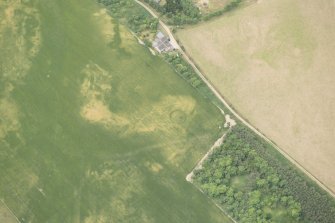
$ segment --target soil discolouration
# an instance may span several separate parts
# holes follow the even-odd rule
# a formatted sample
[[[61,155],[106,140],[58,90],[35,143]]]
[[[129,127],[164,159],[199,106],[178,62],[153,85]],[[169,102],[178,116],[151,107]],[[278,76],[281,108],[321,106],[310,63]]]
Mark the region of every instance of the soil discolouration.
[[[121,127],[125,130],[120,134],[127,135],[135,133],[145,133],[157,131],[169,134],[174,134],[175,130],[178,129],[177,134],[184,134],[186,130],[183,125],[189,121],[193,114],[195,109],[196,103],[192,97],[186,96],[166,96],[156,103],[149,106],[144,106],[132,113],[125,114],[112,112],[109,106],[110,102],[107,98],[112,92],[112,75],[106,70],[96,64],[92,63],[87,65],[82,72],[85,76],[84,80],[81,86],[81,93],[84,98],[84,103],[80,112],[81,116],[88,121],[94,123],[99,124],[112,131]]]

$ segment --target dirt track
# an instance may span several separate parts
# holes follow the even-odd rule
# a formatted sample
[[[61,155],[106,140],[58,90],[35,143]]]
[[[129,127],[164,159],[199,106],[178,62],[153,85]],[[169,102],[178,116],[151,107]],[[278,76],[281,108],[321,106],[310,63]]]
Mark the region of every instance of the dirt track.
[[[237,118],[244,124],[252,130],[275,148],[286,158],[312,179],[315,182],[332,196],[335,198],[335,193],[318,179],[308,171],[300,164],[294,159],[285,152],[264,135],[256,128],[251,125],[236,112],[226,101],[223,97],[202,73],[195,65],[189,57],[182,49],[179,45],[172,33],[170,29],[164,22],[160,20],[158,15],[149,7],[145,4],[138,0],[134,0],[139,4],[147,10],[150,14],[159,19],[159,23],[164,29],[167,34],[168,34],[171,41],[176,47],[179,51],[183,57],[193,68],[199,76],[227,108]]]

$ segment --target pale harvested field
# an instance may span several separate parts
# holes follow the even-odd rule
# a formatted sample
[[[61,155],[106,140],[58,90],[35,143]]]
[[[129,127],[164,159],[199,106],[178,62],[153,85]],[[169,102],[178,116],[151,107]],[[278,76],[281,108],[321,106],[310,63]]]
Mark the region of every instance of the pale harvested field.
[[[264,0],[213,21],[180,31],[177,35],[189,54],[201,68],[210,80],[236,109],[241,114],[270,138],[314,175],[335,192],[335,65],[334,61],[335,53],[335,0]]]

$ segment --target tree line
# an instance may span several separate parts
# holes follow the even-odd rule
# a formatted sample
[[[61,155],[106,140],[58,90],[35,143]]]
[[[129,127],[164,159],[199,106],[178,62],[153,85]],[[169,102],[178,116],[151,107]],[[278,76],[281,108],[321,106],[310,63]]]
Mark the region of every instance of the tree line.
[[[209,171],[196,173],[196,181],[203,190],[220,203],[231,214],[242,221],[247,222],[251,219],[257,220],[252,222],[269,222],[274,216],[265,207],[287,210],[285,216],[292,219],[308,222],[332,223],[335,218],[335,202],[331,197],[288,161],[270,145],[247,128],[237,124],[227,136],[226,141],[220,149],[222,153],[211,156],[208,162],[212,162],[214,166],[210,167],[210,163],[206,164],[204,169]],[[113,18],[124,24],[135,33],[151,32],[156,34],[157,28],[157,20],[132,0],[96,0],[106,6]],[[202,94],[215,104],[224,109],[221,103],[188,63],[177,53],[164,54],[164,59],[173,67],[176,72]],[[233,181],[240,178],[248,178],[250,183],[242,187],[236,187]]]
[[[330,223],[334,221],[335,217],[335,200],[331,197],[288,161],[271,146],[246,127],[239,124],[228,133],[222,146],[213,152],[213,153],[205,162],[202,169],[195,171],[194,183],[199,187],[207,194],[215,200],[229,213],[236,219],[241,222],[307,222]],[[233,182],[237,179],[241,180],[240,185],[236,186]]]
[[[194,70],[192,66],[187,62],[184,59],[179,53],[171,52],[172,53],[167,53],[163,55],[166,62],[171,65],[175,72],[193,87],[205,98],[209,100],[214,104],[219,107],[226,112],[226,108],[223,106],[221,101],[213,94],[212,90],[208,87]]]
[[[160,5],[160,4],[153,0],[143,0],[147,3],[152,7],[163,15],[166,19],[168,24],[173,25],[194,24],[200,21],[201,17],[201,15],[200,11],[196,6],[192,0],[167,0],[165,4],[164,5]]]
[[[202,20],[206,21],[214,17],[220,16],[233,10],[238,8],[244,0],[232,0],[226,5],[221,9],[216,10],[212,12],[202,14],[199,9],[192,0],[166,0],[166,3],[163,5],[154,0],[142,0],[166,17],[167,22],[171,25],[195,24]]]
[[[158,24],[158,19],[152,17],[146,10],[141,7],[135,2],[132,0],[97,0],[97,2],[103,4],[108,10],[108,11],[113,18],[124,24],[129,28],[135,33],[139,35],[143,34],[143,33],[147,32],[155,34],[157,32]]]

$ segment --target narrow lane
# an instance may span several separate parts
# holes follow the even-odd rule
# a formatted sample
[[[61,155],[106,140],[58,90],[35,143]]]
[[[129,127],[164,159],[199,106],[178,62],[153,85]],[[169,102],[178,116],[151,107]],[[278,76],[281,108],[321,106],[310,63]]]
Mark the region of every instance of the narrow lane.
[[[239,115],[228,103],[213,85],[209,81],[195,65],[186,53],[182,49],[176,40],[172,33],[170,29],[159,17],[151,8],[139,0],[134,0],[139,4],[147,10],[151,15],[159,20],[159,24],[163,27],[164,31],[168,34],[172,45],[178,50],[185,60],[189,63],[199,76],[212,91],[215,95],[226,107],[231,113],[254,132],[270,144],[278,151],[287,159],[302,171],[308,176],[322,188],[326,191],[333,197],[335,198],[335,192],[322,183],[318,178],[313,175],[299,163],[293,158],[283,150],[275,144],[268,138]]]

